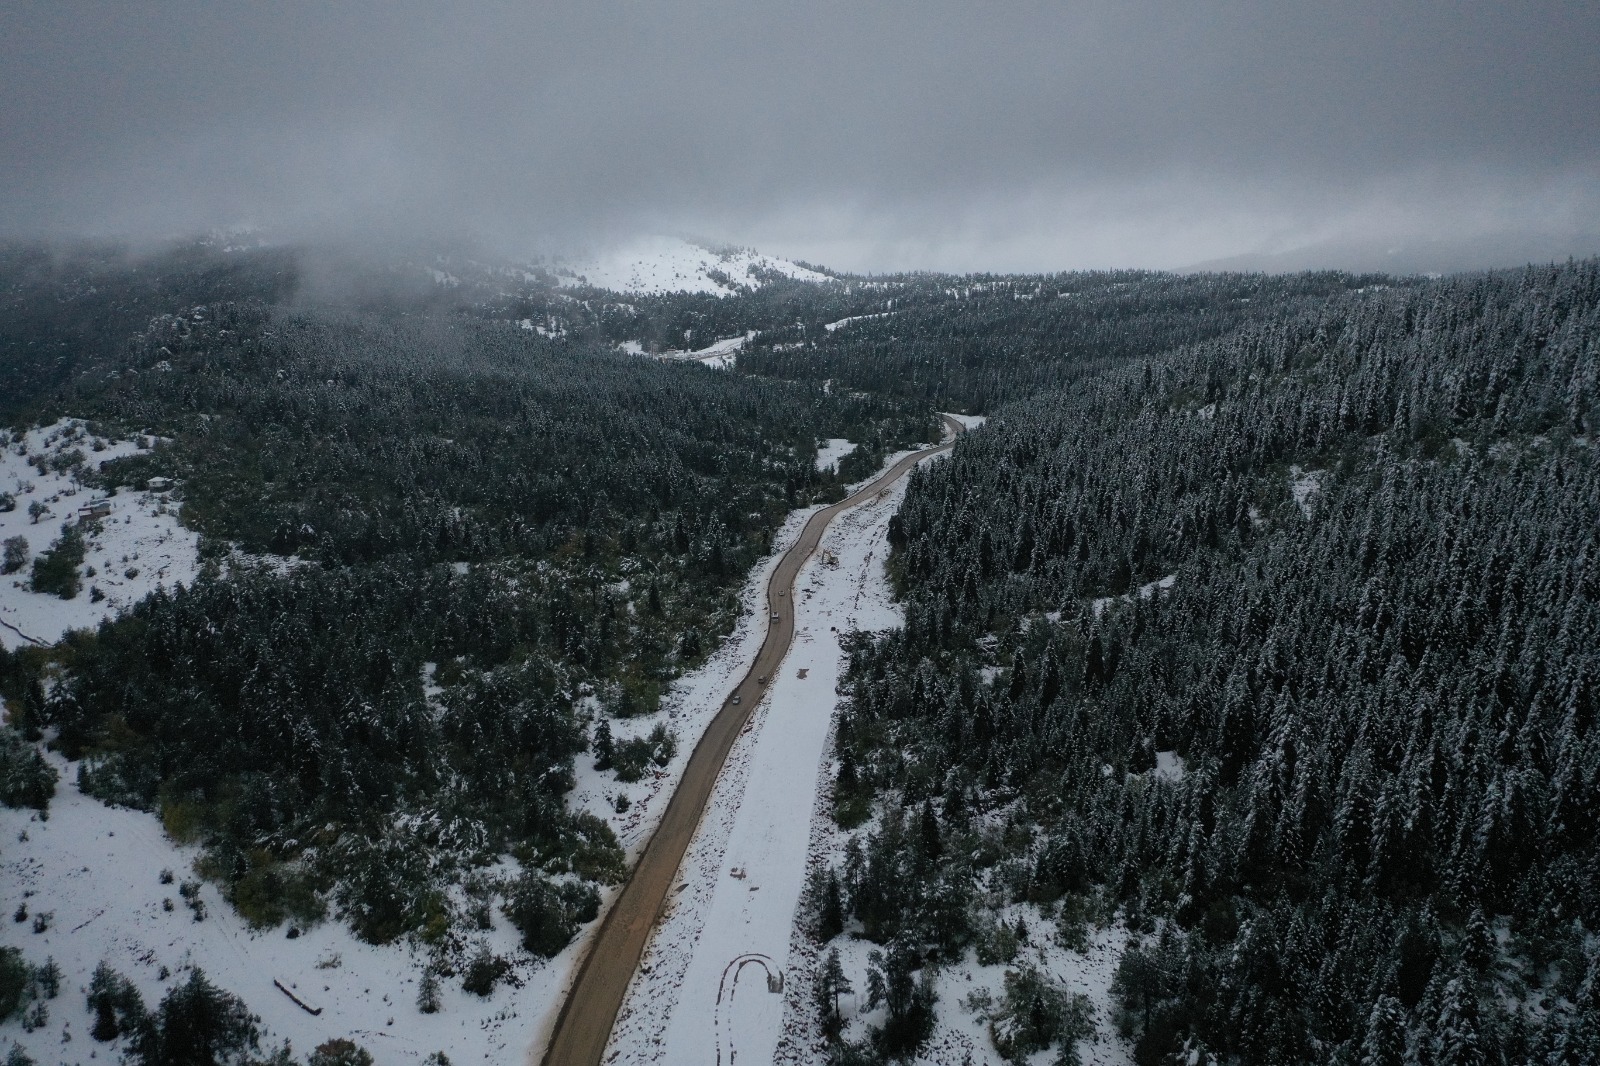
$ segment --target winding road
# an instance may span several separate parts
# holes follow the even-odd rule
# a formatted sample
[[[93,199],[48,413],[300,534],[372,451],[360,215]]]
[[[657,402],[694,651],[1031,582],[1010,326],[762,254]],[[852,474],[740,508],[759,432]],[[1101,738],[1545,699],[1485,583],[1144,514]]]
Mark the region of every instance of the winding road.
[[[835,515],[875,497],[925,458],[949,449],[965,427],[952,417],[942,416],[951,435],[944,443],[906,456],[873,481],[845,499],[816,512],[806,523],[796,543],[788,549],[769,578],[766,596],[769,614],[775,616],[752,666],[728,696],[698,742],[659,823],[624,886],[595,931],[559,1013],[543,1059],[544,1066],[599,1066],[630,982],[673,885],[680,863],[695,833],[723,764],[765,690],[756,678],[774,678],[795,634],[792,604],[794,581]]]

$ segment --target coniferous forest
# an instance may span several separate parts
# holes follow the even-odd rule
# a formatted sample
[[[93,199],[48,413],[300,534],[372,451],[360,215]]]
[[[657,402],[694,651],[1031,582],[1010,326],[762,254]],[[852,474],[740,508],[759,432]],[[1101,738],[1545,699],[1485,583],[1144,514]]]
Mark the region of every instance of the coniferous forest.
[[[1199,1053],[1235,1062],[1592,1062],[1600,1058],[1599,918],[1600,706],[1600,473],[1593,450],[1600,379],[1600,267],[1590,262],[1334,296],[1314,306],[1292,302],[1221,337],[1116,362],[1072,385],[1007,405],[950,460],[916,474],[891,537],[908,614],[905,629],[855,644],[840,720],[836,809],[843,824],[866,823],[834,878],[846,915],[913,963],[954,957],[996,935],[986,911],[1016,899],[1044,903],[1068,939],[1115,912],[1134,930],[1116,981],[1124,1028],[1143,1063]],[[885,1029],[876,1049],[903,1049]]]
[[[559,952],[625,869],[609,827],[564,805],[576,759],[597,747],[605,716],[652,715],[667,684],[708,655],[734,623],[737,589],[786,514],[876,469],[885,453],[936,437],[939,409],[990,416],[944,460],[916,471],[890,530],[890,569],[907,613],[904,628],[852,640],[837,722],[833,811],[852,843],[811,900],[818,937],[861,936],[881,946],[886,1020],[867,1041],[834,1040],[837,1062],[893,1061],[917,1050],[939,1009],[928,974],[969,952],[1006,959],[1005,906],[1032,903],[1067,945],[1116,922],[1126,929],[1113,1017],[1143,1063],[1587,1063],[1600,1061],[1600,470],[1600,262],[1452,277],[1108,273],[1018,277],[914,275],[768,283],[733,296],[621,296],[453,259],[451,289],[416,282],[413,264],[350,267],[336,290],[291,250],[226,254],[198,245],[147,257],[91,247],[9,249],[0,259],[0,412],[15,428],[71,414],[110,432],[158,438],[155,451],[83,476],[108,489],[173,475],[206,563],[201,575],[51,648],[0,655],[0,687],[16,727],[0,734],[0,800],[46,808],[57,783],[38,743],[81,761],[81,787],[108,802],[155,811],[171,836],[203,845],[200,871],[259,926],[342,921],[373,943],[414,937],[441,975],[481,978],[462,931],[498,905],[536,956]],[[1051,1049],[1072,1062],[1083,1013],[1022,969],[1007,984],[1022,1007],[1007,1057]],[[733,373],[619,352],[619,341],[664,352],[747,335]],[[834,474],[814,469],[816,441],[836,436],[862,445]],[[484,872],[509,854],[523,873],[497,882]]]

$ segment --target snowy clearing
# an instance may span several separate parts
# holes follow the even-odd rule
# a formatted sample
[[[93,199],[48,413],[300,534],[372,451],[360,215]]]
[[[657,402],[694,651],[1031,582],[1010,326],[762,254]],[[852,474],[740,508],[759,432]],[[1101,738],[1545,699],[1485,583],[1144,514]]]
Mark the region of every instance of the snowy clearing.
[[[564,286],[586,285],[618,292],[648,294],[683,292],[729,295],[743,288],[758,288],[764,283],[759,275],[770,272],[803,281],[822,282],[832,280],[829,276],[782,259],[759,254],[749,249],[714,250],[680,238],[658,236],[641,239],[599,254],[558,262],[552,269]]]
[[[836,469],[839,461],[851,454],[856,450],[857,445],[849,440],[838,438],[830,438],[819,448],[815,461],[815,468],[820,472],[825,472]]]
[[[1174,751],[1157,751],[1156,756],[1156,765],[1152,772],[1157,778],[1171,782],[1181,782],[1185,777],[1187,770],[1185,760]]]
[[[521,319],[517,322],[520,328],[537,333],[542,336],[553,338],[560,338],[566,336],[567,331],[554,316],[547,316],[544,320],[538,323],[528,318]]]
[[[1148,600],[1158,592],[1168,590],[1176,584],[1177,574],[1170,574],[1158,580],[1139,587],[1135,592],[1118,596],[1094,598],[1091,602],[1091,613],[1096,620],[1112,605],[1119,602],[1130,602],[1136,597],[1141,600]]]
[[[1321,481],[1327,470],[1304,471],[1297,465],[1291,465],[1289,472],[1288,488],[1293,500],[1304,516],[1308,519],[1312,517],[1312,500],[1322,489]]]
[[[756,331],[752,330],[740,336],[720,339],[703,349],[693,350],[672,349],[655,353],[648,352],[638,340],[622,341],[617,347],[626,354],[642,355],[666,361],[680,361],[699,362],[712,369],[730,369],[736,364],[737,353],[750,340],[756,336]]]
[[[880,313],[852,316],[833,322],[824,324],[823,329],[828,332],[833,332],[855,322],[888,317],[895,312],[882,312]]]
[[[810,822],[844,659],[838,639],[853,629],[881,629],[900,622],[883,570],[888,519],[898,508],[906,483],[903,478],[877,499],[838,515],[799,575],[794,593],[796,637],[779,673],[729,757],[680,874],[680,887],[655,933],[613,1030],[608,1062],[705,1062],[726,1061],[770,1062],[783,1032],[787,996],[768,992],[768,980],[790,968],[791,931],[805,878]],[[909,452],[889,457],[888,466]]]
[[[81,485],[68,465],[80,453],[84,465],[97,469],[106,462],[150,451],[140,441],[96,438],[79,419],[64,419],[27,432],[21,443],[9,443],[0,455],[0,492],[14,497],[14,509],[0,512],[0,541],[20,536],[27,544],[30,563],[60,535],[63,522],[78,522],[81,511],[96,503],[105,513],[82,527],[87,543],[82,590],[71,600],[29,590],[30,566],[0,577],[0,643],[13,649],[26,643],[53,644],[72,628],[92,628],[105,618],[145,597],[158,586],[192,582],[198,572],[197,535],[178,524],[178,503],[170,492],[140,492],[124,488],[111,496]],[[105,597],[97,602],[92,598],[95,588]],[[37,522],[29,513],[41,507]]]
[[[24,903],[31,915],[52,914],[49,930],[36,934],[30,922],[0,922],[0,943],[20,948],[36,964],[51,955],[63,970],[63,994],[49,1003],[49,1024],[28,1034],[15,1022],[0,1026],[0,1047],[16,1040],[41,1063],[86,1064],[101,1046],[87,1036],[92,1020],[81,990],[101,959],[133,981],[152,1010],[188,967],[201,967],[216,985],[241,997],[261,1019],[265,1045],[289,1041],[302,1055],[328,1039],[347,1037],[366,1047],[381,1062],[416,1062],[441,1049],[458,1063],[503,1062],[521,1050],[528,1021],[518,1018],[524,1004],[552,1001],[577,950],[574,944],[554,959],[520,975],[526,986],[518,990],[502,984],[488,1000],[463,992],[458,981],[441,981],[441,1012],[424,1016],[416,1008],[417,984],[427,956],[402,943],[381,947],[361,943],[339,921],[326,921],[290,940],[283,928],[253,932],[209,882],[198,884],[205,920],[196,920],[178,892],[181,882],[197,880],[191,870],[199,849],[175,845],[150,813],[107,806],[77,790],[77,766],[51,755],[61,779],[46,821],[28,810],[0,809],[0,832],[7,841],[0,873],[7,914]],[[510,958],[518,954],[518,934],[498,913],[493,930],[483,935],[494,951]],[[319,1013],[313,1017],[273,983],[278,980]],[[162,884],[163,871],[171,871],[174,883]]]
[[[1090,930],[1084,952],[1062,946],[1050,922],[1034,904],[1013,904],[1001,910],[1000,919],[1013,926],[1020,920],[1031,933],[1010,964],[979,965],[970,951],[961,963],[939,970],[935,982],[937,998],[935,1029],[921,1053],[909,1061],[910,1066],[1003,1066],[1007,1062],[994,1047],[989,1031],[991,1005],[997,1007],[1005,994],[1004,975],[1022,964],[1032,964],[1071,993],[1086,996],[1092,1007],[1095,1036],[1077,1044],[1078,1061],[1086,1066],[1133,1066],[1132,1049],[1116,1035],[1110,1022],[1113,1006],[1111,987],[1128,935],[1121,923]],[[827,945],[838,949],[845,974],[856,991],[840,996],[840,1010],[845,1023],[843,1035],[854,1042],[867,1038],[870,1027],[884,1022],[886,1008],[865,1012],[868,957],[877,946],[846,934]],[[812,1024],[805,1043],[800,1039],[801,1023],[797,1017],[791,1027],[797,1032],[795,1042],[780,1049],[776,1062],[821,1066],[827,1059],[819,1028]],[[1028,1061],[1044,1065],[1055,1061],[1055,1051],[1038,1053]],[[794,1002],[799,991],[786,998]],[[808,1001],[806,1015],[814,1013]]]
[[[757,334],[752,330],[741,336],[717,340],[707,348],[686,353],[686,357],[714,369],[730,369],[735,365],[738,351]]]

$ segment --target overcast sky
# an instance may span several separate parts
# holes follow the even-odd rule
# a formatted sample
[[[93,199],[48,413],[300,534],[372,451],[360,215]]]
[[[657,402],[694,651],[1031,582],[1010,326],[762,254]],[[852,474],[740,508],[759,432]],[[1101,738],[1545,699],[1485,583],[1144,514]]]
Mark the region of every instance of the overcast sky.
[[[1088,3],[687,0],[476,3],[7,0],[0,12],[0,233],[166,235],[248,220],[290,237],[352,233],[471,234],[516,254],[653,232],[697,235],[850,269],[1046,269],[1097,266],[1177,266],[1253,253],[1430,241],[1566,249],[1600,228],[1600,3],[1546,2],[1096,0]]]

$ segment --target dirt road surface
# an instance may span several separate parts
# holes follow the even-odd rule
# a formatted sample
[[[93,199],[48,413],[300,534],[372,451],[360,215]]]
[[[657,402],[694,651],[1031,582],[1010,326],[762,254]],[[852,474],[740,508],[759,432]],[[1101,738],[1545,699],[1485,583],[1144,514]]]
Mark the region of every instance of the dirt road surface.
[[[951,434],[945,443],[907,456],[855,494],[814,514],[773,572],[767,587],[768,632],[751,668],[730,694],[696,745],[679,784],[624,887],[603,918],[564,1001],[542,1061],[547,1066],[600,1066],[618,1011],[697,828],[721,768],[764,691],[757,677],[774,677],[795,636],[792,602],[795,577],[817,546],[830,521],[842,511],[872,499],[924,459],[948,449],[965,427],[947,416],[943,419]]]

